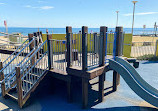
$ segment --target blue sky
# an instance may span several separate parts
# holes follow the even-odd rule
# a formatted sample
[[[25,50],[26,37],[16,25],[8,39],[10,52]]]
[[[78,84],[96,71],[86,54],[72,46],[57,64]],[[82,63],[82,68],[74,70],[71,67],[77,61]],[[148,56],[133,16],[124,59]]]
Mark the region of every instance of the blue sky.
[[[82,26],[85,25],[92,28],[96,28],[104,25],[109,27],[112,28],[116,26],[116,12],[118,9],[119,13],[119,25],[127,28],[131,28],[132,20],[132,15],[133,7],[132,0],[0,0],[0,27],[3,27],[4,25],[3,21],[7,19],[8,27],[48,27],[59,28],[64,27],[68,25],[73,27],[77,27],[77,28]],[[148,28],[152,28],[154,24],[154,22],[158,22],[158,0],[138,0],[138,2],[136,5],[136,9],[135,14],[136,12],[135,21],[135,28],[142,28],[145,24]]]

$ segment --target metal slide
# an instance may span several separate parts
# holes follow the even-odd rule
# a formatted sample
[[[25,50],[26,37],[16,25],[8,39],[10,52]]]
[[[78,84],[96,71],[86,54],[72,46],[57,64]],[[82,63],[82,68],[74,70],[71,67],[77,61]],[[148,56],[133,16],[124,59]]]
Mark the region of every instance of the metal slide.
[[[128,85],[136,94],[149,103],[157,107],[158,107],[158,90],[154,88],[150,85],[144,80],[141,77],[134,68],[135,67],[133,67],[126,61],[118,57],[116,57],[116,61],[111,59],[109,61],[109,67],[119,73]]]

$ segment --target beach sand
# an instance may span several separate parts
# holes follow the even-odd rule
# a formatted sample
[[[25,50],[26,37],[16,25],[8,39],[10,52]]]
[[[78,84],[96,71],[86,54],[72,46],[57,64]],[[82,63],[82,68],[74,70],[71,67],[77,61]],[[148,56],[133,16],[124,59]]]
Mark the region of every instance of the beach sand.
[[[156,42],[157,39],[158,41],[158,37],[154,37],[144,36],[133,36],[132,41],[133,42]]]
[[[8,42],[4,42],[9,40],[7,39],[9,38],[3,37],[5,36],[0,36],[0,39],[3,39],[1,40],[0,41],[0,44],[6,44]],[[2,41],[2,40],[6,40],[4,41]]]

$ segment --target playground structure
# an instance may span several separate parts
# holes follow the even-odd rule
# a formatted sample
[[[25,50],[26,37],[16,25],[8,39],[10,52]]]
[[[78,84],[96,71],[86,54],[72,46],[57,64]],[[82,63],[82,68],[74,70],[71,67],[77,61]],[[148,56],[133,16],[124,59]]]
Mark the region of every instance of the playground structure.
[[[107,32],[108,28],[104,26],[100,27],[100,33],[93,33],[88,34],[88,27],[84,26],[82,27],[82,31],[77,34],[72,34],[72,27],[67,26],[66,29],[66,41],[53,39],[53,36],[47,32],[47,40],[43,41],[40,39],[43,34],[39,32],[32,34],[28,35],[29,38],[21,45],[5,60],[0,62],[0,75],[2,94],[3,98],[7,96],[17,101],[21,109],[30,96],[31,93],[34,92],[37,87],[47,74],[49,74],[53,77],[65,81],[67,84],[68,101],[71,102],[73,93],[73,86],[77,82],[82,85],[82,107],[85,108],[88,106],[88,85],[90,80],[99,77],[99,94],[98,99],[101,103],[103,101],[104,93],[104,84],[106,72],[113,69],[113,91],[116,91],[120,81],[120,74],[134,92],[143,99],[155,106],[158,107],[158,91],[143,80],[132,66],[126,61],[124,61],[128,59],[126,57],[122,57],[123,55],[123,42],[124,40],[123,27],[116,27],[116,32]]]

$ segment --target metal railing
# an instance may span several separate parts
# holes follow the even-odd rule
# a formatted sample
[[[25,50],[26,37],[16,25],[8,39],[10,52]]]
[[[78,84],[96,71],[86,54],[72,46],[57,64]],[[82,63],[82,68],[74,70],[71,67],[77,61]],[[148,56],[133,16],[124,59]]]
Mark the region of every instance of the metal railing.
[[[51,58],[50,56],[51,60],[51,68],[53,68],[66,71],[66,65],[67,67],[66,58],[66,52],[67,54],[66,50],[67,52],[66,45],[66,40],[58,40],[52,39],[48,42],[50,42],[50,54]]]
[[[88,33],[87,40],[87,44],[88,42],[87,47],[88,45],[87,50],[87,63],[88,69],[91,69],[93,67],[99,66],[99,44],[101,43],[100,40],[100,34],[94,33],[90,33],[89,35]]]
[[[106,35],[106,50],[105,57],[106,55],[105,60],[105,62],[108,62],[108,60],[115,57],[116,45],[116,32],[107,32]]]
[[[82,64],[82,35],[80,31],[79,33],[71,34],[72,36],[72,65],[76,66],[80,66],[81,68]]]
[[[153,54],[154,55],[155,54],[156,46],[156,42],[134,42],[132,43],[131,52],[131,57],[138,57],[146,55]]]
[[[14,48],[15,50],[10,56],[5,59],[5,57],[2,57],[3,55],[0,57],[3,58],[3,59],[1,59],[3,61],[3,65],[6,65],[9,61],[13,59],[17,53],[21,51],[28,44],[29,41],[29,39],[26,40],[24,43],[19,46],[15,46],[14,44],[11,44],[9,45],[9,44],[6,44],[6,46],[5,47],[8,47],[13,45]],[[25,51],[25,53],[29,53],[28,47],[24,50]],[[1,49],[1,45],[0,45],[0,49]],[[7,48],[8,49],[8,48]],[[5,60],[4,59],[5,59]]]
[[[27,60],[27,61],[21,64],[20,65],[20,77],[22,84],[22,97],[24,98],[29,92],[38,81],[41,77],[48,69],[48,52],[46,44],[47,46],[47,40],[41,44],[37,50],[32,54],[31,55]],[[37,57],[38,59],[37,55],[40,51],[40,56],[38,60]]]
[[[33,43],[34,43],[34,39],[32,40],[22,48],[22,50],[16,54],[15,52],[16,55],[12,55],[5,61],[6,63],[0,71],[0,73],[3,73],[5,77],[4,78],[2,82],[3,83],[5,83],[5,90],[6,90],[14,86],[13,84],[15,81],[16,80],[15,75],[16,72],[15,67],[20,64],[21,64],[26,61],[28,57],[32,54],[35,49],[33,50],[24,57],[23,54],[24,56],[24,52],[25,54],[27,49],[28,51],[26,52],[29,52],[30,48],[29,50],[29,46]],[[12,57],[13,56],[13,59]]]

